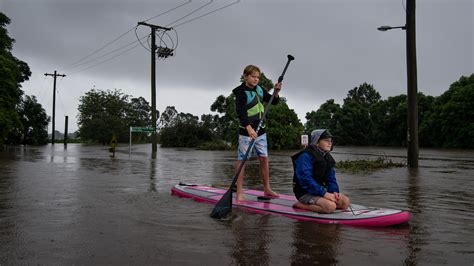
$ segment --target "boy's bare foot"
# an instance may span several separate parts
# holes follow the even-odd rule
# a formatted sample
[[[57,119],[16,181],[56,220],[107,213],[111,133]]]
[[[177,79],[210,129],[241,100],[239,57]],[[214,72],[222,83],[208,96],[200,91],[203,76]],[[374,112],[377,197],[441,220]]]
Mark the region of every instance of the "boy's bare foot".
[[[239,201],[245,201],[246,199],[245,195],[243,194],[236,194],[236,199]]]
[[[302,209],[307,209],[305,208],[306,206],[304,204],[298,201],[298,203],[297,201],[294,205],[293,203],[293,208]]]
[[[324,213],[322,208],[320,206],[316,205],[310,205],[304,204],[300,202],[295,202],[292,207],[295,208],[307,210],[319,213]]]
[[[275,192],[270,189],[266,189],[265,191],[264,189],[264,195],[267,196],[276,198],[279,197],[279,194]]]
[[[303,203],[297,202],[293,204],[292,207],[294,208],[298,208],[303,209],[301,208],[302,204]]]

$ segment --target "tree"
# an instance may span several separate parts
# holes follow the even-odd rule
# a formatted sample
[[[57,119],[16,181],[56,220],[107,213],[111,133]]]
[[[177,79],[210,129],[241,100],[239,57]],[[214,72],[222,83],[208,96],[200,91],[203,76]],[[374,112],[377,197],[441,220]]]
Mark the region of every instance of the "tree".
[[[184,113],[180,112],[177,117],[177,123],[181,123],[194,124],[196,125],[199,124],[199,117],[194,115],[190,113]]]
[[[103,144],[108,143],[114,134],[117,136],[119,142],[127,142],[129,138],[129,126],[147,126],[151,125],[150,116],[150,108],[147,101],[142,98],[134,98],[129,102],[131,95],[126,95],[119,90],[109,91],[111,90],[103,91],[93,89],[80,98],[78,121],[80,137],[86,140],[98,141]]]
[[[132,126],[146,127],[150,127],[152,123],[151,118],[151,109],[150,104],[142,97],[138,97],[140,98],[133,98],[131,99],[129,104],[128,105],[127,116],[128,120]]]
[[[430,117],[434,110],[434,104],[437,98],[432,96],[427,96],[420,92],[418,94],[418,115],[419,119],[418,120],[419,128],[418,133],[419,131],[419,145],[423,147],[434,147],[433,141],[431,138],[432,133],[430,128],[424,126],[429,122]]]
[[[363,84],[359,85],[359,87],[356,87],[348,92],[347,97],[344,101],[349,100],[353,101],[361,105],[366,108],[368,108],[379,101],[380,101],[381,97],[379,93],[374,89],[373,85],[364,82]]]
[[[175,125],[178,114],[178,113],[174,106],[167,106],[165,110],[163,112],[158,123],[158,128],[165,128],[174,126],[174,123]]]
[[[21,129],[20,115],[18,113],[17,108],[21,101],[23,93],[20,83],[28,80],[31,75],[31,72],[27,64],[13,56],[11,52],[13,46],[14,40],[8,36],[8,32],[5,26],[10,23],[10,19],[7,16],[0,12],[0,144],[4,143],[8,135],[13,136]]]
[[[349,91],[342,107],[340,121],[341,129],[339,133],[340,135],[338,139],[341,144],[358,145],[374,145],[373,122],[371,116],[371,109],[381,98],[379,93],[375,90],[371,84],[363,83],[358,87],[353,88],[355,89]]]
[[[270,149],[295,149],[300,147],[300,136],[304,133],[304,128],[302,124],[298,118],[294,110],[289,108],[284,98],[281,98],[281,102],[276,105],[271,105],[268,114],[267,126],[268,144]]]
[[[372,117],[374,136],[374,144],[388,146],[406,146],[407,124],[407,99],[406,95],[400,95],[398,96],[390,97],[386,100],[375,103],[371,109],[372,111]]]
[[[435,100],[433,110],[421,123],[420,130],[422,136],[431,140],[433,146],[438,147],[461,148],[474,148],[474,74],[468,77],[463,76],[457,81],[450,85],[449,89]]]
[[[238,122],[235,106],[235,97],[232,93],[226,97],[222,95],[218,96],[210,108],[213,112],[219,113],[213,117],[215,127],[213,131],[216,137],[225,141],[236,144],[237,142],[236,134],[237,134],[239,127],[239,120]]]
[[[213,138],[211,131],[199,124],[193,123],[193,120],[189,120],[181,123],[181,121],[170,127],[163,128],[160,132],[160,139],[161,147],[196,147],[201,144],[205,142],[211,141]]]
[[[218,115],[206,114],[202,114],[201,116],[202,126],[207,128],[212,132],[213,136],[217,137],[218,136],[217,132],[219,116]]]
[[[126,113],[129,126],[136,127],[151,127],[152,123],[151,118],[151,109],[150,104],[142,97],[137,98],[132,98],[128,106]],[[146,142],[150,137],[146,134],[133,134],[132,137],[134,142]],[[159,117],[159,113],[157,110],[157,114]]]
[[[320,106],[320,108],[316,111],[307,112],[305,117],[307,121],[305,125],[305,130],[306,134],[310,134],[313,130],[318,129],[328,129],[333,135],[337,137],[340,131],[340,124],[341,108],[339,104],[335,103],[334,99],[330,99]]]
[[[25,95],[20,106],[19,115],[20,113],[20,120],[22,124],[22,132],[21,130],[23,144],[31,144],[35,145],[48,143],[48,136],[47,127],[49,123],[50,119],[47,115],[46,112],[38,102],[35,96],[31,96]]]
[[[211,129],[206,126],[210,121],[208,116],[204,116],[208,120],[205,122],[200,122],[198,117],[188,113],[178,113],[174,106],[168,106],[163,113],[160,122],[160,135],[159,133],[161,147],[196,147],[205,142],[213,140],[213,135]]]

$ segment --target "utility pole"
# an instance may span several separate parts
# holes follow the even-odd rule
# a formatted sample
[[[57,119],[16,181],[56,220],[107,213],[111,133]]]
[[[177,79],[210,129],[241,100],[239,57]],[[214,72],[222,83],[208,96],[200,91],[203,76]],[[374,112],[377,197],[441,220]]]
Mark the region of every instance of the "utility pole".
[[[417,73],[416,48],[416,15],[415,17],[416,0],[407,0],[406,15],[406,22],[405,26],[399,26],[395,27],[389,26],[382,26],[377,29],[383,31],[400,28],[406,31],[406,52],[407,74],[407,104],[408,108],[407,113],[407,163],[409,168],[418,168],[419,148],[418,125],[418,104]]]
[[[156,41],[156,30],[161,30],[168,31],[172,29],[155,25],[149,24],[145,22],[138,22],[138,26],[139,25],[147,26],[151,28],[151,84],[152,118],[152,126],[155,130],[152,134],[152,158],[156,158],[157,148],[157,141],[156,124],[157,120],[156,109],[156,59],[155,54],[157,50]],[[172,50],[168,48],[163,49],[168,49],[169,55],[172,55]],[[161,53],[157,56],[161,57]],[[160,51],[162,48],[160,46]]]
[[[407,123],[408,127],[407,134],[407,142],[408,152],[407,156],[408,166],[412,168],[417,168],[418,166],[419,149],[418,128],[418,102],[417,95],[418,91],[417,86],[417,72],[416,49],[416,18],[415,16],[416,0],[407,0],[406,15],[406,33],[407,65],[407,90],[408,112]]]
[[[43,75],[48,76],[53,76],[54,80],[53,91],[53,109],[52,128],[52,140],[51,142],[54,146],[55,142],[55,111],[56,93],[56,80],[57,76],[63,77],[67,76],[63,74],[57,74],[57,72],[55,69],[54,74],[50,74],[46,73]]]
[[[65,123],[64,138],[64,146],[67,146],[68,134],[68,116],[65,116]]]

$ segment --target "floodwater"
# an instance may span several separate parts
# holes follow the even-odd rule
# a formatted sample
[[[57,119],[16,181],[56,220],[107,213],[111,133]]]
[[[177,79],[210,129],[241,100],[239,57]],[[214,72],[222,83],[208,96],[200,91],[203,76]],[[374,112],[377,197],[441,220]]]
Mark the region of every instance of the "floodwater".
[[[158,148],[157,159],[151,159],[151,145],[133,145],[131,158],[126,144],[119,145],[115,158],[110,157],[107,146],[69,144],[66,150],[62,144],[40,147],[7,147],[0,151],[0,265],[37,264],[69,264],[90,265],[94,264],[175,265],[306,265],[314,264],[329,265],[474,265],[474,151],[452,150],[420,150],[420,169],[394,168],[359,174],[338,172],[338,179],[342,192],[348,195],[354,203],[378,207],[387,207],[408,210],[413,217],[408,225],[386,228],[366,228],[299,221],[276,215],[253,214],[235,208],[227,220],[216,220],[209,217],[213,205],[170,195],[171,187],[179,182],[228,186],[233,175],[234,151],[199,151],[191,149]],[[292,170],[289,157],[293,152],[270,151],[271,183],[274,191],[291,195]],[[404,161],[406,149],[381,148],[337,147],[333,154],[336,160],[376,158],[383,155],[395,161]],[[245,186],[261,190],[257,161],[250,161]]]

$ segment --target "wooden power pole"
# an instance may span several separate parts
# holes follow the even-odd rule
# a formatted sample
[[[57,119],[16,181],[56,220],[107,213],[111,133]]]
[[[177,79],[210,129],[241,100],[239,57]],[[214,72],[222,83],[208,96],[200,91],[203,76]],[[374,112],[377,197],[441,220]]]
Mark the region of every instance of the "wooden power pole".
[[[156,158],[157,148],[157,136],[156,129],[157,125],[156,102],[156,54],[157,50],[156,41],[156,34],[157,30],[161,30],[168,31],[172,28],[168,28],[150,24],[145,22],[138,22],[138,26],[139,25],[147,26],[151,28],[151,93],[152,111],[151,109],[152,115],[152,126],[155,130],[152,134],[152,158]]]
[[[418,167],[419,148],[418,127],[418,101],[417,97],[418,92],[417,85],[417,71],[416,48],[416,21],[415,16],[416,0],[407,0],[406,15],[406,34],[407,66],[407,99],[408,103],[407,132],[407,146],[408,150],[407,155],[407,162],[409,167],[414,168]]]
[[[55,111],[56,93],[56,80],[57,76],[63,77],[67,76],[63,74],[57,74],[57,72],[55,69],[54,74],[50,74],[46,73],[43,75],[48,76],[53,76],[54,80],[53,91],[53,109],[52,128],[52,137],[51,142],[54,146],[55,142]]]

